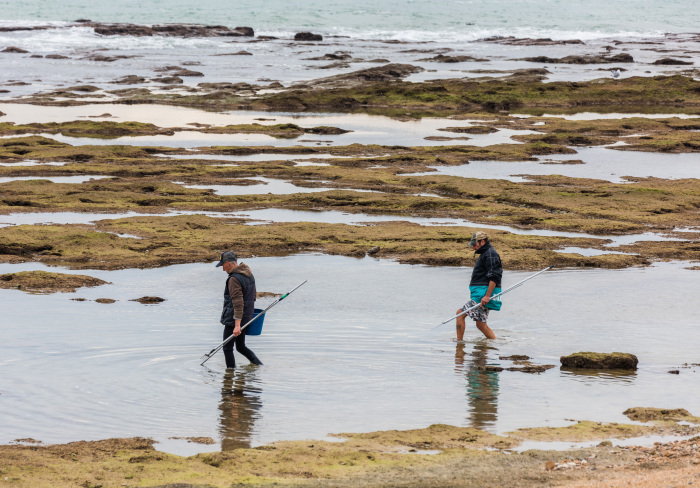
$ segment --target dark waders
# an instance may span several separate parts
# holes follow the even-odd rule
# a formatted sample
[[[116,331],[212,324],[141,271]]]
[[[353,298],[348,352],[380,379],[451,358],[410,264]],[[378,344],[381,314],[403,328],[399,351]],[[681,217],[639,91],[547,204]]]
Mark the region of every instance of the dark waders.
[[[258,358],[253,351],[248,348],[245,344],[245,340],[246,334],[244,330],[240,335],[223,346],[223,351],[227,368],[235,368],[235,360],[233,350],[235,341],[235,346],[236,350],[248,359],[252,364],[261,365],[263,364]],[[232,336],[234,328],[233,326],[224,326],[223,341]]]

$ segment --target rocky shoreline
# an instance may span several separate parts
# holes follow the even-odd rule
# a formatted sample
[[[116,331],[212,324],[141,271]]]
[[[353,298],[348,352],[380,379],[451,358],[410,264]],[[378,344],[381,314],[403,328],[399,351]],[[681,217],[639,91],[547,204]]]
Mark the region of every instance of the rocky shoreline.
[[[476,429],[437,424],[423,429],[338,434],[342,441],[282,441],[250,448],[208,452],[184,458],[159,451],[153,440],[143,438],[113,439],[46,445],[33,439],[18,439],[11,445],[0,446],[0,455],[4,461],[1,475],[17,487],[66,486],[110,487],[127,486],[170,488],[220,487],[233,485],[278,486],[391,486],[476,487],[519,486],[523,487],[558,486],[562,487],[613,480],[623,482],[662,473],[664,477],[679,476],[687,482],[700,474],[700,456],[698,428],[679,424],[660,409],[645,409],[652,424],[637,425],[584,422],[562,428],[521,429],[505,436],[498,436]],[[565,450],[518,450],[519,442],[527,438],[578,442],[585,439],[599,443],[594,447],[575,447]],[[666,437],[650,446],[613,445],[620,438],[643,436],[663,432]],[[206,445],[215,442],[208,438],[187,438],[192,442]],[[678,419],[697,423],[696,417],[681,415]],[[671,432],[684,437],[668,437]]]
[[[585,148],[604,148],[613,158],[624,153],[680,156],[700,153],[700,83],[694,61],[699,35],[667,35],[664,44],[610,42],[604,45],[578,40],[489,38],[458,47],[396,41],[353,41],[304,31],[283,39],[259,34],[253,28],[178,24],[145,25],[101,23],[83,19],[63,26],[1,27],[0,32],[87,30],[99,39],[148,39],[208,40],[206,47],[165,60],[150,52],[96,47],[52,53],[0,45],[2,60],[57,71],[52,83],[23,71],[2,82],[3,105],[47,111],[89,107],[73,120],[12,121],[0,116],[0,217],[72,213],[87,216],[73,224],[8,224],[0,228],[0,263],[36,263],[88,271],[163,267],[181,263],[209,262],[234,243],[241,257],[294,255],[309,252],[384,259],[433,266],[471,266],[474,260],[466,246],[473,232],[486,225],[507,270],[536,270],[550,265],[580,269],[645,267],[666,261],[700,262],[697,218],[700,196],[696,178],[639,177],[622,175],[622,182],[559,175],[557,165],[586,164],[576,153]],[[139,437],[47,445],[29,438],[0,447],[0,479],[19,487],[49,486],[186,488],[255,486],[579,486],[606,481],[643,485],[643,476],[694,480],[700,473],[698,418],[681,409],[626,409],[631,425],[580,420],[566,427],[524,429],[498,436],[477,429],[440,425],[415,430],[339,434],[344,442],[292,441],[183,457],[158,451],[155,441]],[[355,125],[278,123],[273,112],[372,115],[410,124],[438,116],[445,124],[413,145],[344,143],[341,138],[359,132]],[[64,292],[107,283],[86,275],[23,271],[0,275],[0,287],[38,293]],[[524,175],[523,181],[450,176],[439,171],[478,162],[525,162],[553,164],[550,175]],[[112,117],[107,106],[139,108],[156,111],[161,107],[202,108],[200,121],[158,123]],[[344,214],[347,222],[261,222],[243,213],[273,210]],[[130,138],[206,139],[217,136],[267,137],[265,145],[226,142],[196,145],[132,144]],[[264,110],[244,122],[208,123],[206,114],[230,115],[240,110]],[[512,356],[505,370],[537,374],[551,367]],[[562,451],[518,448],[525,442],[589,443]],[[267,192],[274,181],[287,182],[299,192]],[[659,436],[658,444],[633,447],[629,439]],[[253,193],[229,194],[204,186],[244,187]],[[468,224],[419,225],[420,219],[450,219]],[[284,57],[298,72],[285,74],[273,62]],[[592,121],[552,116],[597,112]],[[149,306],[165,300],[151,295],[132,299]],[[506,141],[478,145],[479,138],[502,135]],[[192,443],[212,444],[211,438],[183,437]],[[249,160],[223,161],[221,157],[251,156]],[[53,179],[85,177],[82,183]],[[493,50],[518,48],[508,55]],[[599,251],[586,255],[569,249]]]

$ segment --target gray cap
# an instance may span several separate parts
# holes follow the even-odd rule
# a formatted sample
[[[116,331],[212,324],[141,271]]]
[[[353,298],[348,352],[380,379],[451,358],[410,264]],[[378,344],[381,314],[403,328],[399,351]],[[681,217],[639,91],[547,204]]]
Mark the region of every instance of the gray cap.
[[[488,236],[485,232],[481,231],[477,231],[479,232],[474,233],[468,245],[469,247],[473,246],[479,241],[484,240],[488,240]]]
[[[237,256],[235,252],[231,251],[225,251],[220,255],[220,259],[216,267],[220,267],[221,266],[226,262],[237,262]]]

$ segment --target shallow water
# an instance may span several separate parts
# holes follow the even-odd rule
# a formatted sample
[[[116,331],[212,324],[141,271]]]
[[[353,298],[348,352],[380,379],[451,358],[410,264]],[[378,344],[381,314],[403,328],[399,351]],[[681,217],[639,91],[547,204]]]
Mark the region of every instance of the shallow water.
[[[112,178],[111,176],[95,175],[77,175],[75,176],[40,176],[18,177],[0,177],[0,183],[5,183],[13,181],[47,180],[56,183],[83,183],[88,181],[108,178]]]
[[[604,246],[613,247],[643,241],[679,241],[684,239],[650,232],[615,236],[600,236],[591,234],[541,229],[523,229],[509,226],[484,224],[461,219],[419,217],[396,215],[349,213],[338,211],[307,211],[271,208],[236,212],[173,211],[163,214],[127,212],[110,214],[106,213],[59,212],[29,213],[17,213],[0,215],[0,227],[15,225],[56,224],[88,224],[99,220],[141,216],[204,215],[216,218],[226,218],[235,217],[250,220],[247,225],[259,225],[273,222],[277,223],[290,222],[317,222],[322,223],[358,225],[371,222],[401,221],[432,226],[459,226],[477,229],[494,229],[518,234],[559,237],[592,238],[610,241]],[[596,250],[585,250],[589,253],[601,253]],[[218,186],[210,185],[202,188],[218,188]],[[233,186],[229,191],[236,191],[237,187]],[[226,191],[228,187],[221,186]],[[251,187],[239,187],[245,189]]]
[[[535,134],[535,131],[503,129],[490,134],[471,135],[468,139],[430,140],[425,138],[432,136],[445,137],[446,132],[438,132],[439,127],[453,126],[454,122],[441,118],[439,123],[428,124],[426,118],[419,121],[401,122],[404,126],[398,127],[393,119],[377,116],[370,126],[364,126],[364,129],[338,135],[325,135],[309,134],[292,139],[278,138],[269,135],[244,133],[232,134],[221,134],[186,131],[177,132],[173,135],[133,136],[110,139],[102,139],[87,137],[72,137],[59,134],[40,133],[41,136],[76,146],[87,145],[121,145],[154,146],[182,148],[196,148],[206,146],[269,146],[278,147],[301,146],[343,146],[352,144],[375,145],[429,146],[462,145],[466,144],[480,147],[505,143],[520,144],[510,138],[514,135],[522,135]],[[353,126],[347,123],[340,127],[346,129]],[[305,122],[297,120],[298,124]]]
[[[63,166],[69,163],[65,162],[46,162],[24,161],[19,162],[10,162],[0,163],[0,166],[9,166],[14,168],[18,168],[26,166]]]
[[[338,211],[328,211],[316,212],[271,208],[228,213],[225,215],[259,220],[263,223],[270,222],[301,222],[299,221],[330,223],[359,224],[365,222],[406,221],[422,225],[464,226],[474,228],[501,230],[517,234],[560,237],[579,237],[610,240],[611,242],[605,245],[611,247],[643,241],[660,241],[683,240],[649,232],[645,233],[614,236],[603,236],[581,233],[540,229],[523,229],[510,226],[477,223],[463,219],[416,217],[396,215],[355,214]],[[254,225],[257,222],[250,222]]]
[[[505,297],[503,310],[493,314],[490,323],[500,339],[488,343],[470,328],[465,343],[456,344],[451,324],[430,331],[463,303],[470,269],[402,265],[389,261],[314,255],[245,259],[255,272],[260,291],[284,293],[305,279],[310,281],[267,314],[263,335],[247,341],[266,365],[259,367],[241,366],[232,377],[225,375],[220,353],[202,367],[198,359],[221,340],[218,319],[224,275],[211,264],[181,265],[149,270],[79,271],[113,283],[68,294],[34,295],[15,290],[0,290],[3,312],[0,363],[0,443],[28,437],[50,442],[142,435],[164,441],[160,448],[183,454],[219,448],[169,440],[173,436],[211,436],[227,449],[284,439],[322,438],[329,433],[416,428],[438,423],[477,427],[500,433],[524,426],[567,425],[569,419],[626,422],[621,412],[632,406],[683,407],[696,414],[700,411],[697,368],[681,368],[681,375],[671,375],[666,372],[697,361],[697,343],[700,337],[694,318],[700,313],[700,303],[694,298],[698,272],[684,269],[685,263],[665,264],[643,269],[546,272]],[[513,372],[490,373],[474,369],[481,364],[511,366],[497,357],[525,353],[537,364],[558,364],[559,356],[583,350],[632,352],[640,358],[640,370],[627,376],[583,374],[555,369],[536,375]],[[2,265],[0,273],[52,268],[36,264]],[[148,295],[168,299],[160,305],[143,305],[129,300]],[[531,273],[506,272],[504,286],[515,283]],[[102,297],[118,300],[112,304],[71,301],[77,297],[92,300]]]
[[[629,183],[628,177],[654,177],[667,179],[700,178],[700,157],[694,153],[672,154],[615,150],[602,147],[577,147],[575,154],[540,157],[537,161],[470,161],[468,165],[454,166],[434,166],[435,172],[417,174],[431,175],[440,174],[472,178],[509,180],[515,182],[529,181],[528,175],[550,175],[555,174],[575,178],[588,178],[604,180],[616,183]],[[586,164],[565,164],[572,160],[581,160]],[[564,164],[543,164],[549,161],[559,162]]]

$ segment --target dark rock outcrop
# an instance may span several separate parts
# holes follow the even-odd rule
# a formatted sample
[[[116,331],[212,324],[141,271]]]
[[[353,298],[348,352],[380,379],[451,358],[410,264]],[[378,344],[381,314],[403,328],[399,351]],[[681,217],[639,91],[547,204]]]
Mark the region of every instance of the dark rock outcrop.
[[[695,63],[672,58],[662,58],[660,59],[655,61],[651,64],[658,65],[692,65]]]
[[[107,36],[115,36],[119,35],[126,36],[144,37],[149,36],[180,37],[186,38],[195,37],[254,37],[254,30],[250,27],[237,27],[233,29],[220,25],[213,26],[194,24],[163,24],[150,26],[145,25],[122,23],[115,24],[107,23],[85,22],[80,24],[92,27],[96,34]]]
[[[328,53],[322,56],[307,58],[304,60],[321,61],[325,61],[329,60],[333,61],[342,60],[347,60],[352,59],[351,55],[347,53]]]
[[[594,55],[572,55],[559,58],[552,58],[545,56],[528,57],[519,59],[519,60],[539,63],[560,64],[600,64],[623,63],[631,63],[635,61],[630,54],[624,53],[613,55],[614,56]]]
[[[136,84],[145,83],[147,78],[139,76],[135,75],[128,75],[112,82],[112,83],[117,84]]]
[[[296,41],[322,41],[323,39],[322,35],[318,34],[314,34],[310,32],[301,32],[295,34],[294,39]]]
[[[439,131],[443,131],[456,133],[479,134],[487,134],[497,132],[499,131],[496,128],[487,126],[480,126],[453,127],[440,128]]]
[[[335,127],[325,126],[319,126],[311,128],[305,128],[303,132],[307,133],[325,135],[338,135],[350,132],[352,132],[351,130],[347,130]]]
[[[155,296],[145,296],[140,298],[129,300],[138,302],[142,304],[154,304],[163,302],[165,299]]]
[[[530,46],[545,46],[556,45],[579,44],[586,44],[582,41],[577,39],[567,40],[553,40],[550,38],[517,38],[513,36],[494,36],[488,38],[480,39],[479,42],[489,42],[507,45]]]
[[[176,76],[172,76],[168,77],[164,77],[154,78],[150,80],[153,82],[167,84],[182,84],[183,80],[180,78]]]
[[[441,54],[439,54],[431,58],[425,58],[417,60],[420,62],[428,62],[449,63],[472,62],[485,62],[490,60],[482,58],[477,58],[470,56],[465,55],[457,56],[448,56]]]
[[[337,75],[330,77],[318,79],[308,83],[309,86],[335,87],[347,87],[370,82],[384,82],[400,80],[414,73],[418,73],[425,70],[421,67],[405,64],[392,63],[387,65],[375,67]]]
[[[637,357],[633,354],[616,352],[610,353],[579,352],[567,356],[563,356],[559,359],[563,367],[593,369],[623,369],[632,370],[637,369],[638,361]]]
[[[9,46],[1,51],[1,52],[6,53],[29,53],[29,51],[23,49],[15,46]]]

